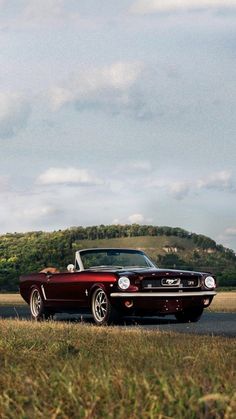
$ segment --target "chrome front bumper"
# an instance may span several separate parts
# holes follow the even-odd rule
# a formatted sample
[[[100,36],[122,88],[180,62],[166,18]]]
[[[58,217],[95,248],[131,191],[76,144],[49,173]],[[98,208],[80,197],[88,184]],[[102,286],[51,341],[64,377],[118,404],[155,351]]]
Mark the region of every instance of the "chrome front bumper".
[[[131,298],[138,297],[147,297],[154,298],[152,297],[168,298],[175,297],[173,298],[180,297],[178,298],[187,297],[202,297],[215,296],[217,293],[214,291],[202,291],[198,292],[129,292],[115,292],[110,294],[110,297],[115,297],[113,298],[120,297],[127,297]]]

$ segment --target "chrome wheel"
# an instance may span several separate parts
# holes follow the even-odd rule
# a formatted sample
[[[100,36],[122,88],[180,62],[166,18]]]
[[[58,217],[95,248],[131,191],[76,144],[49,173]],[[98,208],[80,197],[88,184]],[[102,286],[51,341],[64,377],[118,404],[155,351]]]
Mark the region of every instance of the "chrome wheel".
[[[38,290],[39,289],[34,289],[31,294],[30,305],[30,307],[31,313],[34,318],[38,318],[40,316],[42,309],[42,299]]]
[[[105,293],[102,289],[100,289],[95,293],[93,301],[93,310],[94,316],[97,321],[97,322],[102,323],[106,317],[108,308],[108,302],[107,297]]]

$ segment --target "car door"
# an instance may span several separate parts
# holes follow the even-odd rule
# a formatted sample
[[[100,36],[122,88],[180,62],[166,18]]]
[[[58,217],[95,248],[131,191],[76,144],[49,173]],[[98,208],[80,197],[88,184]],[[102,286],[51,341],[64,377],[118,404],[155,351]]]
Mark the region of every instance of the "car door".
[[[73,272],[75,273],[68,272],[60,273],[48,274],[45,281],[44,286],[45,295],[47,300],[58,302],[62,303],[63,305],[83,307],[88,304],[88,293],[86,290],[86,279],[84,274],[79,272]]]

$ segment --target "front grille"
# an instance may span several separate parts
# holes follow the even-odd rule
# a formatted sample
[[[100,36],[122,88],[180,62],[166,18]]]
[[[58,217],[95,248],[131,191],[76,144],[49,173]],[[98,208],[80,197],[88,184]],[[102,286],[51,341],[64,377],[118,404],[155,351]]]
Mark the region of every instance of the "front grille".
[[[152,289],[163,288],[167,289],[186,288],[195,288],[199,287],[199,278],[197,277],[191,278],[193,277],[185,278],[179,278],[175,277],[177,278],[146,278],[142,280],[142,289]],[[169,284],[167,281],[170,279]]]

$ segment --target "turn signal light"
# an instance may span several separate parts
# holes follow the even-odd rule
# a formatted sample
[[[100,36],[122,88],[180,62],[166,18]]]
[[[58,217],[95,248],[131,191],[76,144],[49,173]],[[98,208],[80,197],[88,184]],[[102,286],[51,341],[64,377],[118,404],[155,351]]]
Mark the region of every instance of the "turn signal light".
[[[204,306],[208,306],[210,302],[210,299],[209,298],[205,298],[204,301]]]
[[[133,305],[133,301],[131,300],[126,300],[124,303],[127,308],[131,308]]]

